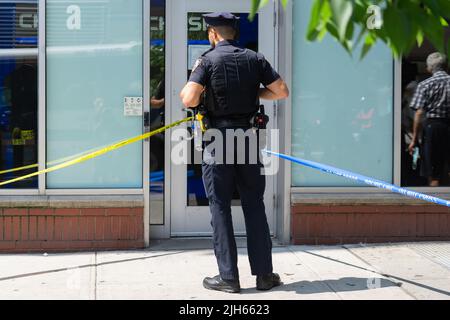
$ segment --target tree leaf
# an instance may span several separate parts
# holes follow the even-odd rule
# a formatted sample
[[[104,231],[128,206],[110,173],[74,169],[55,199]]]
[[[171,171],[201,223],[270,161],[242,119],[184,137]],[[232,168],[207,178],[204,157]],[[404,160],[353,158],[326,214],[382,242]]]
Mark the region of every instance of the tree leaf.
[[[320,41],[322,41],[326,35],[327,33],[327,29],[326,27],[322,27],[320,31],[317,36],[317,40]]]
[[[266,4],[270,1],[268,0],[261,0],[259,5],[258,10],[259,10],[266,5],[268,5]]]
[[[333,22],[330,21],[326,26],[327,31],[342,44],[343,41],[341,41],[336,27]]]
[[[447,58],[450,64],[450,39],[447,43]]]
[[[367,29],[363,28],[360,28],[360,30],[355,42],[354,46],[357,47],[364,37],[365,33],[366,35]]]
[[[352,22],[351,21],[348,25],[345,38],[346,38],[347,41],[351,41],[353,39],[354,33],[354,26]]]
[[[249,20],[252,21],[253,21],[256,14],[260,7],[261,1],[262,0],[252,0],[251,11],[250,9]]]
[[[423,0],[423,1],[427,8],[428,8],[437,16],[439,16],[441,13],[441,8],[440,4],[438,0]]]
[[[424,35],[422,31],[420,30],[417,34],[417,43],[418,47],[421,47],[424,41]]]
[[[350,40],[345,40],[342,44],[345,49],[346,49],[347,53],[351,56],[353,55],[353,42]]]
[[[448,0],[435,0],[438,2],[440,9],[441,15],[446,18],[450,18],[450,1]]]
[[[376,41],[372,34],[368,34],[365,39],[365,40],[361,53],[360,59],[363,60],[369,52],[376,42]]]
[[[352,18],[353,22],[361,21],[363,20],[367,20],[367,9],[369,5],[368,4],[366,1],[356,0],[354,2],[353,9],[353,13]]]
[[[252,21],[254,20],[254,16],[255,17],[257,12],[266,5],[268,4],[269,0],[252,0],[252,4],[249,16],[249,20]]]
[[[307,32],[307,39],[311,41],[315,40],[316,39],[319,32],[318,28],[320,23],[321,17],[321,12],[324,2],[324,0],[315,0],[312,7],[310,17],[310,19]]]
[[[320,41],[328,34],[334,38],[349,52],[359,49],[360,42],[364,39],[362,47],[361,58],[364,58],[377,41],[380,40],[389,46],[394,56],[398,58],[403,54],[407,54],[417,45],[421,46],[426,38],[441,52],[447,52],[450,58],[450,45],[445,43],[444,30],[450,26],[450,0],[296,0],[299,1],[314,1],[307,31],[307,39],[311,41]],[[383,11],[383,28],[370,30],[367,29],[367,21],[368,17],[367,8],[373,5],[378,5]],[[269,0],[252,0],[252,20],[258,10],[267,4]],[[285,8],[289,0],[280,0]]]
[[[401,56],[407,49],[410,43],[411,36],[413,36],[414,41],[416,41],[416,34],[412,34],[411,22],[402,10],[391,6],[386,9],[384,13],[384,28],[389,38],[389,44],[393,50],[395,54]]]
[[[344,0],[329,0],[330,5],[333,16],[332,18],[336,26],[339,38],[342,41],[346,40],[346,34],[348,25],[352,16],[353,10],[353,5],[352,1]]]
[[[422,30],[426,38],[430,40],[434,47],[441,52],[445,52],[445,34],[440,21],[430,14],[424,16],[422,23]]]

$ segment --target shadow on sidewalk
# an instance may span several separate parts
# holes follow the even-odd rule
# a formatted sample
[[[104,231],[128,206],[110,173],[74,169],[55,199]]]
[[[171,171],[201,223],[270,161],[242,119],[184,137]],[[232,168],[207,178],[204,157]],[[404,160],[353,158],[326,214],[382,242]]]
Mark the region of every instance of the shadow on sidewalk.
[[[354,291],[360,291],[371,290],[389,287],[397,287],[398,285],[386,279],[380,278],[363,278],[347,277],[336,280],[301,281],[285,284],[279,287],[272,289],[271,292],[295,292],[303,295],[323,293],[334,293]],[[243,294],[255,293],[256,289],[247,289],[242,291]]]
[[[445,295],[450,296],[450,292],[436,288],[407,279],[392,274],[388,274],[373,270],[342,261],[329,257],[315,253],[305,250],[300,250],[303,252],[319,258],[325,259],[330,261],[348,266],[373,273],[380,276],[391,279],[400,281],[399,283],[395,283],[386,279],[380,279],[382,280],[390,282],[395,286],[401,287],[403,283],[409,283],[409,284],[441,294]],[[326,282],[330,283],[330,280],[326,280]],[[372,279],[377,279],[375,278],[369,278]]]

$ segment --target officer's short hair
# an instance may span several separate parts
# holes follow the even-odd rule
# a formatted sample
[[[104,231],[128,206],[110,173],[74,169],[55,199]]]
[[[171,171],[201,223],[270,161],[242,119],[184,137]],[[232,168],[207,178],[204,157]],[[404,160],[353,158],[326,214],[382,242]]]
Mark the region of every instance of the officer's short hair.
[[[231,26],[227,26],[226,25],[222,26],[212,26],[220,36],[225,39],[230,40],[235,38],[236,36],[236,29]]]
[[[441,53],[437,52],[430,54],[427,59],[427,66],[430,71],[433,72],[445,70],[447,66],[447,56]]]

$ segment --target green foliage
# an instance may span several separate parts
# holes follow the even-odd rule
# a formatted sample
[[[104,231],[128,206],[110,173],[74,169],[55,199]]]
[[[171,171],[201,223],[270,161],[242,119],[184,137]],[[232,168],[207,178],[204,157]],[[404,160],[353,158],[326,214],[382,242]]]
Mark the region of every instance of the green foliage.
[[[250,20],[254,20],[253,19],[258,11],[270,1],[268,0],[252,0],[252,4],[251,11],[249,17]],[[285,8],[288,2],[288,0],[281,0],[281,2]]]
[[[387,44],[397,58],[407,54],[417,45],[421,46],[424,39],[428,39],[436,49],[450,56],[450,44],[446,42],[444,28],[448,26],[450,18],[450,0],[311,0],[313,2],[307,35],[307,39],[311,41],[320,41],[327,33],[333,37],[351,54],[360,47],[362,59],[379,40]],[[261,0],[252,0],[252,15],[268,2]],[[283,5],[286,6],[287,0],[283,0]],[[305,0],[291,0],[295,1],[307,1]]]

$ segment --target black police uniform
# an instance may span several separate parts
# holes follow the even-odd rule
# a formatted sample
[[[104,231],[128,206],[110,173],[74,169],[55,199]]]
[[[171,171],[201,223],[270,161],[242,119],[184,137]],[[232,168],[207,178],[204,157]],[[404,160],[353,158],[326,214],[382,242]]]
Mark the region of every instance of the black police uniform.
[[[241,199],[245,220],[248,245],[248,252],[252,274],[258,276],[272,273],[272,259],[271,255],[272,245],[264,206],[265,176],[261,174],[262,165],[258,158],[258,164],[230,164],[216,163],[214,155],[205,151],[202,167],[204,184],[209,201],[212,218],[214,248],[221,278],[225,280],[238,280],[239,276],[237,265],[237,252],[233,229],[231,211],[231,203],[234,189],[237,185]],[[250,50],[237,47],[235,42],[226,40],[220,42],[213,48],[205,53],[196,63],[189,80],[206,87],[206,100],[205,105],[213,128],[219,129],[222,133],[225,141],[225,130],[230,129],[251,129],[250,120],[258,110],[259,104],[259,89],[261,84],[266,86],[281,78],[278,74],[265,59],[263,55]],[[236,25],[236,18],[231,14],[217,14],[203,15],[208,25]],[[247,143],[245,151],[248,155],[249,147]],[[239,150],[234,150],[235,156]]]

